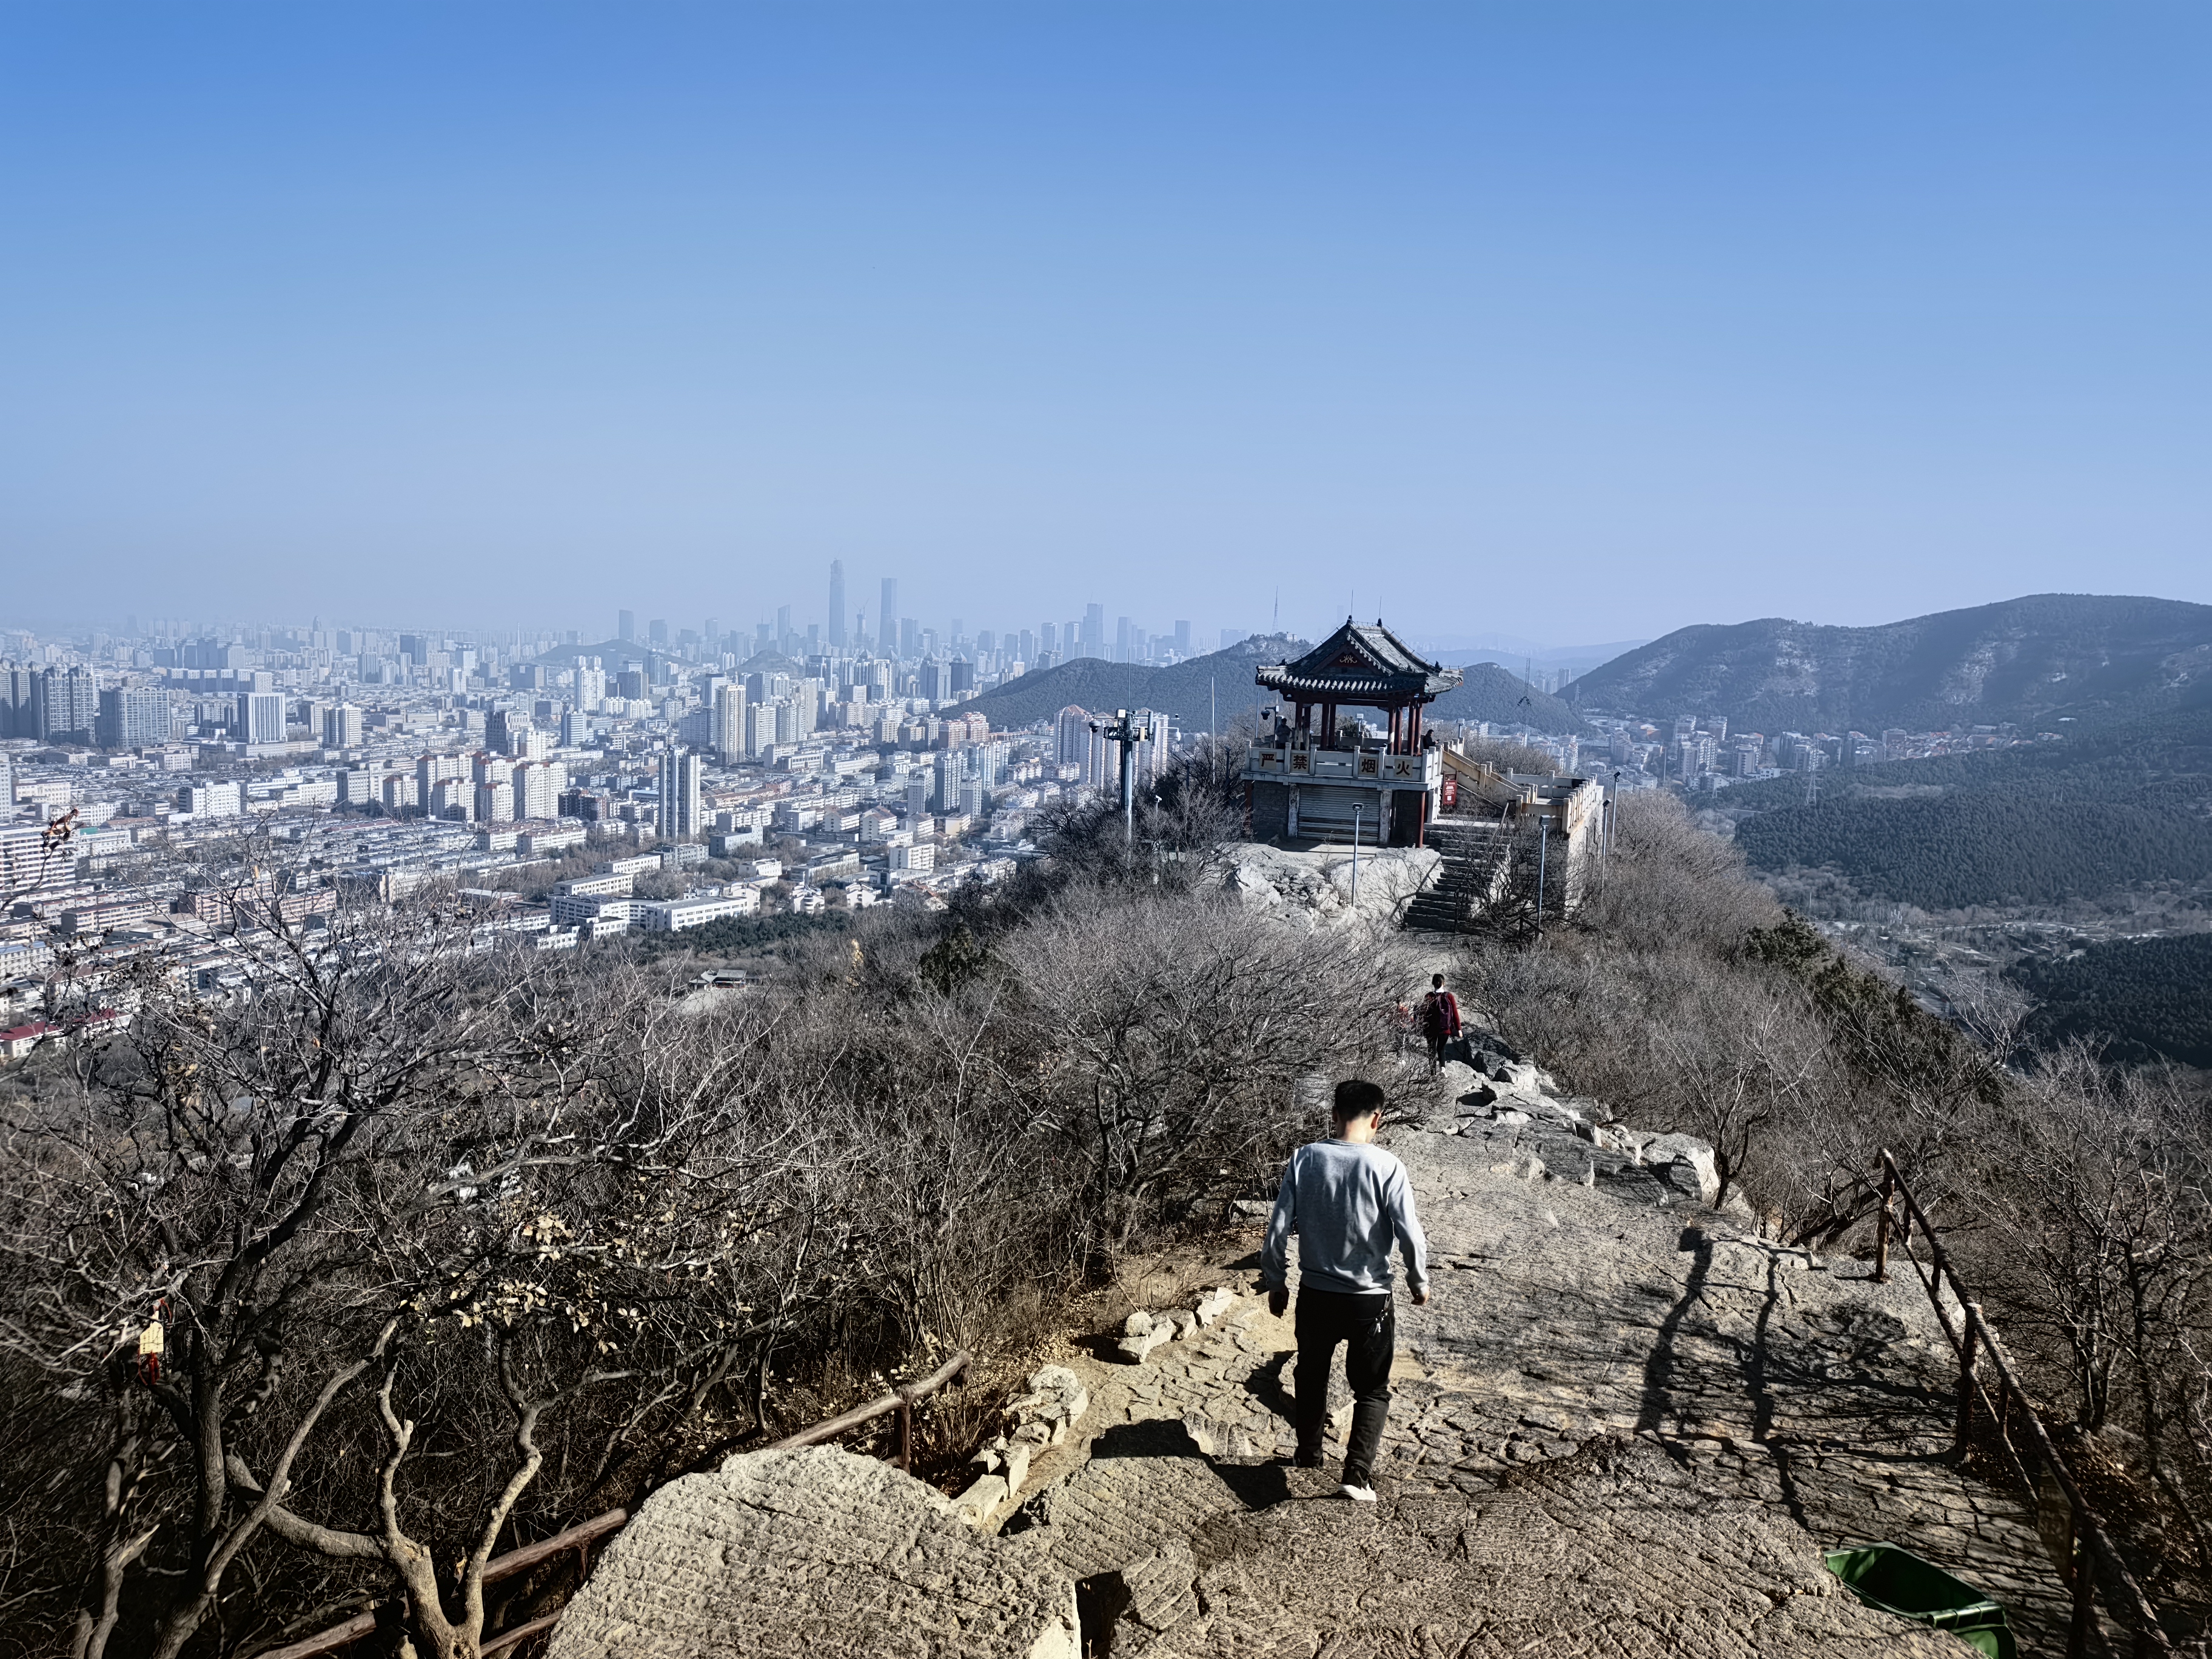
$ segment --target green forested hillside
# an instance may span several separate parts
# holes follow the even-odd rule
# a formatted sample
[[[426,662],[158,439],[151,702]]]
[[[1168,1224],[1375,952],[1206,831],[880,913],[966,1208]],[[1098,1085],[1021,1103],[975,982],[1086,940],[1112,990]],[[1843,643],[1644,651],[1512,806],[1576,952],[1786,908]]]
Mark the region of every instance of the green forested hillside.
[[[2080,1037],[2106,1043],[2112,1057],[2126,1061],[2166,1058],[2193,1066],[2212,1066],[2212,933],[2097,944],[2063,961],[2025,965],[2014,975],[2039,1003],[2032,1022],[2039,1035],[2052,1042]]]
[[[1805,781],[1794,777],[1733,787],[1720,800],[1738,820],[1737,839],[1754,866],[1778,871],[1795,866],[1833,867],[1863,891],[1940,910],[1969,904],[2045,903],[2093,896],[2139,882],[2212,880],[2212,709],[2187,709],[2082,733],[2063,742],[1822,773],[1819,804],[1804,806]]]
[[[2178,811],[2098,800],[2058,799],[1986,791],[1907,799],[1856,797],[1762,812],[1739,823],[1735,838],[1754,868],[1834,867],[1866,892],[1937,911],[1976,905],[2051,904],[2148,881],[2199,881],[2212,878],[2212,824]]]

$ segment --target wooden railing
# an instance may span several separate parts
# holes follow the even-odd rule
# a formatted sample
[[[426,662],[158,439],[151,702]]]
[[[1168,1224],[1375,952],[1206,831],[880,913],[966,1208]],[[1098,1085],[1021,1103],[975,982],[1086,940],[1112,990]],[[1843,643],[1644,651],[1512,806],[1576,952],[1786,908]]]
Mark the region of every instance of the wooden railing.
[[[829,1441],[894,1411],[899,1417],[898,1468],[911,1470],[914,1407],[968,1372],[972,1358],[963,1349],[931,1375],[773,1443],[765,1449],[793,1449]],[[550,1537],[490,1559],[485,1566],[482,1581],[487,1585],[526,1571],[574,1550],[580,1588],[589,1571],[589,1550],[596,1541],[621,1529],[629,1516],[617,1508]],[[370,1611],[285,1646],[258,1654],[256,1659],[322,1659],[372,1635],[377,1626],[377,1613]],[[565,1608],[483,1638],[477,1650],[484,1659],[554,1629]]]
[[[1881,1150],[1881,1200],[1877,1224],[1875,1279],[1887,1283],[1893,1243],[1911,1266],[1959,1361],[1954,1450],[1963,1460],[1973,1433],[1977,1406],[1993,1426],[2033,1502],[2042,1489],[2029,1456],[2046,1470],[2068,1505],[2068,1534],[2059,1569],[2073,1595],[2067,1650],[2069,1659],[2082,1659],[2088,1651],[2100,1583],[2109,1611],[2128,1629],[2136,1656],[2177,1653],[2155,1612],[2065,1464],[1996,1333],[1954,1267],[1939,1237],[1890,1152]],[[1997,1380],[1995,1403],[1985,1389],[1980,1362],[1984,1355]],[[1928,1248],[1929,1267],[1912,1252],[1915,1225]],[[1956,1322],[1944,1301],[1947,1289],[1958,1312]],[[2025,1456],[2014,1432],[2017,1421],[2028,1453]]]

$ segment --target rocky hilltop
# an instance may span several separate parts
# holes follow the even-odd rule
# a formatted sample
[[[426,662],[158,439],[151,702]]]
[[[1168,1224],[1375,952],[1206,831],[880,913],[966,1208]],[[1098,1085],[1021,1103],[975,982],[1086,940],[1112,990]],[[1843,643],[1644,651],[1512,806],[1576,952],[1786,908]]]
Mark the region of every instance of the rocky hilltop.
[[[1717,1209],[1710,1151],[1692,1139],[1641,1133],[1596,1103],[1559,1097],[1547,1076],[1493,1040],[1476,1066],[1449,1066],[1433,1104],[1388,1135],[1411,1171],[1431,1243],[1435,1295],[1425,1309],[1401,1302],[1394,1402],[1372,1506],[1335,1498],[1335,1473],[1289,1468],[1293,1328],[1267,1313],[1243,1254],[1224,1255],[1216,1287],[1188,1306],[1138,1310],[1038,1374],[957,1498],[836,1448],[746,1454],[659,1492],[603,1559],[554,1637],[553,1659],[688,1659],[694,1655],[1115,1656],[1905,1655],[1969,1652],[1957,1639],[1860,1606],[1821,1566],[1824,1547],[1887,1538],[1936,1561],[2008,1605],[2024,1651],[2044,1650],[2064,1617],[2031,1512],[1948,1462],[1953,1363],[1923,1292],[1908,1277],[1881,1285],[1860,1261],[1814,1256],[1764,1240],[1748,1215]],[[1333,1441],[1350,1416],[1340,1375]]]

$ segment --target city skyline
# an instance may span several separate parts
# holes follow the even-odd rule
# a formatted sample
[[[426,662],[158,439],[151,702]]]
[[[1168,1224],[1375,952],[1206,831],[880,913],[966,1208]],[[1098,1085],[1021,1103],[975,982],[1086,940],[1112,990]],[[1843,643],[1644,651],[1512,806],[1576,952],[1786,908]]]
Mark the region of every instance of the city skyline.
[[[0,322],[0,544],[10,567],[3,621],[50,629],[143,614],[331,614],[566,627],[619,606],[740,618],[814,599],[830,560],[845,565],[854,610],[892,572],[912,615],[1049,615],[1124,592],[1207,625],[1317,630],[1356,611],[1434,613],[1436,633],[1613,641],[1764,615],[1850,624],[2040,591],[2123,591],[2212,600],[2203,470],[2212,338],[2197,298],[2212,276],[2203,197],[2212,116],[2196,84],[2212,20],[2177,7],[2118,10],[1575,6],[1536,14],[1184,10],[688,12],[638,28],[584,8],[14,14],[0,130],[16,162]]]

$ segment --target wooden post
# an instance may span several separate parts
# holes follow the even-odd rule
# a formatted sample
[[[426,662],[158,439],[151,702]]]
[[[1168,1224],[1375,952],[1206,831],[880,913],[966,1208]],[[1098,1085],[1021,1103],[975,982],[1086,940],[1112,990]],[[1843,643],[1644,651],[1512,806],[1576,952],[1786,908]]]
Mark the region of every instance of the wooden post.
[[[1894,1168],[1888,1153],[1885,1150],[1879,1155],[1882,1169],[1882,1177],[1874,1277],[1875,1283],[1888,1282],[1887,1259],[1895,1180]]]
[[[2087,1550],[2077,1547],[2075,1564],[2072,1611],[2067,1647],[2068,1659],[2086,1659],[2094,1620],[2094,1600],[2095,1586],[2095,1571]]]
[[[1981,1311],[1978,1303],[1965,1303],[1954,1450],[1961,1462],[1967,1457],[1972,1426],[1972,1401],[1975,1391],[1976,1345],[1981,1327]]]

